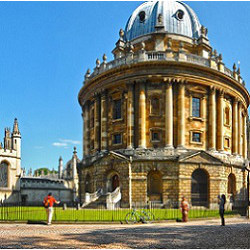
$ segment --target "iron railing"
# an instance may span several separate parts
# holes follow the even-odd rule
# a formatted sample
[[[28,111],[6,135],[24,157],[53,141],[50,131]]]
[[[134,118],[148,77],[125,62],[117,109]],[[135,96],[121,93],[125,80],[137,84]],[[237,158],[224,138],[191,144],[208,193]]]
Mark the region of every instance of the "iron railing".
[[[128,213],[132,211],[131,209],[127,208],[116,208],[109,210],[102,204],[96,204],[96,208],[80,208],[80,205],[73,204],[66,206],[65,205],[55,206],[54,209],[53,221],[58,222],[83,222],[87,221],[92,222],[103,222],[105,221],[110,222],[115,221],[125,223],[125,218]],[[42,206],[24,206],[21,204],[2,204],[0,207],[0,221],[21,221],[25,222],[30,221],[46,221],[46,209]],[[182,216],[181,211],[177,203],[165,204],[164,207],[161,203],[151,202],[146,204],[138,202],[133,204],[132,209],[134,208],[140,211],[140,210],[149,211],[154,214],[156,220],[181,220]],[[219,217],[219,213],[218,209],[210,209],[206,207],[192,207],[191,205],[189,213],[189,218],[198,218]],[[239,207],[238,209],[231,211],[226,211],[225,214],[239,214],[244,215],[244,211],[246,211],[246,207]]]

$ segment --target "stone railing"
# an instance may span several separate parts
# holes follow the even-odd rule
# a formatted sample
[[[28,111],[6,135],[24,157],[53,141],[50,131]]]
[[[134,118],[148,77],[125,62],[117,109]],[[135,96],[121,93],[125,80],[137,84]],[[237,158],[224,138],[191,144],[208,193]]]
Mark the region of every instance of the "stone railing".
[[[85,195],[85,200],[82,206],[83,207],[84,207],[91,203],[95,201],[103,194],[103,190],[102,189],[98,189],[96,192],[92,193],[90,193],[86,192]]]
[[[124,65],[129,65],[141,62],[154,61],[168,61],[185,62],[203,66],[215,69],[236,80],[240,83],[244,85],[244,83],[238,73],[232,71],[225,67],[223,63],[214,57],[210,58],[207,58],[193,54],[187,54],[182,51],[174,52],[170,50],[164,51],[148,51],[142,50],[136,53],[131,52],[124,56],[111,61],[110,62],[104,61],[101,64],[99,60],[92,74],[89,73],[85,75],[85,82],[98,75],[108,70],[118,68]]]
[[[115,209],[117,204],[121,199],[121,196],[120,187],[118,187],[111,193],[107,193],[107,196],[106,201],[107,209]]]

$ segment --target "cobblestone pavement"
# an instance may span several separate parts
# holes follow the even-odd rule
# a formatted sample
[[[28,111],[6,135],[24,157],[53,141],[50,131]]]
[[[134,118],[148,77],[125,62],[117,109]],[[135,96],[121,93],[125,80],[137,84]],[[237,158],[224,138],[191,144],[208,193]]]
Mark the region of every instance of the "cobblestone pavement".
[[[155,248],[250,248],[250,222],[244,218],[229,218],[225,220],[227,224],[225,227],[220,226],[220,220],[216,219],[203,221],[193,221],[186,223],[169,223],[143,224],[131,225],[109,224],[99,225],[93,224],[55,224],[50,226],[35,224],[0,224],[0,248],[91,248],[95,249],[102,248]]]

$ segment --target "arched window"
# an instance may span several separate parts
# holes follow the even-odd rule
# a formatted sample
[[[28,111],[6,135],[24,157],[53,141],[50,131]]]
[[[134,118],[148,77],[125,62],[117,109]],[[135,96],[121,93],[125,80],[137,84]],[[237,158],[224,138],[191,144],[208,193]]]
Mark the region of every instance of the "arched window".
[[[230,125],[230,111],[229,107],[226,107],[225,110],[225,125]]]
[[[85,192],[87,193],[91,193],[91,178],[89,174],[88,173],[85,179]]]
[[[192,205],[199,206],[208,206],[208,187],[209,183],[208,180],[208,176],[206,172],[204,170],[200,169],[196,169],[192,174],[191,191],[191,199]]]
[[[161,201],[162,199],[162,179],[161,175],[159,171],[152,171],[148,174],[147,183],[147,191],[149,198],[149,200],[154,201],[156,200]]]
[[[230,175],[229,173],[228,180],[228,188],[227,190],[228,194],[232,194],[235,195],[236,193],[236,180],[235,175],[231,173]]]
[[[0,187],[8,187],[8,164],[6,162],[2,162],[0,165]]]
[[[151,106],[150,104],[150,113],[153,114],[159,114],[160,112],[160,101],[158,97],[153,97],[150,102]]]

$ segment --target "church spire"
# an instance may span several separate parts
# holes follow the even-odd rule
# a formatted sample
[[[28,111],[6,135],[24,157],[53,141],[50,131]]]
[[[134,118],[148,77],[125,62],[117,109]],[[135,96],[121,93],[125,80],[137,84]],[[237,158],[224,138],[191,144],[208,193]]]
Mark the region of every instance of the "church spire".
[[[20,133],[18,123],[17,118],[15,118],[13,128],[13,135],[20,135]]]

